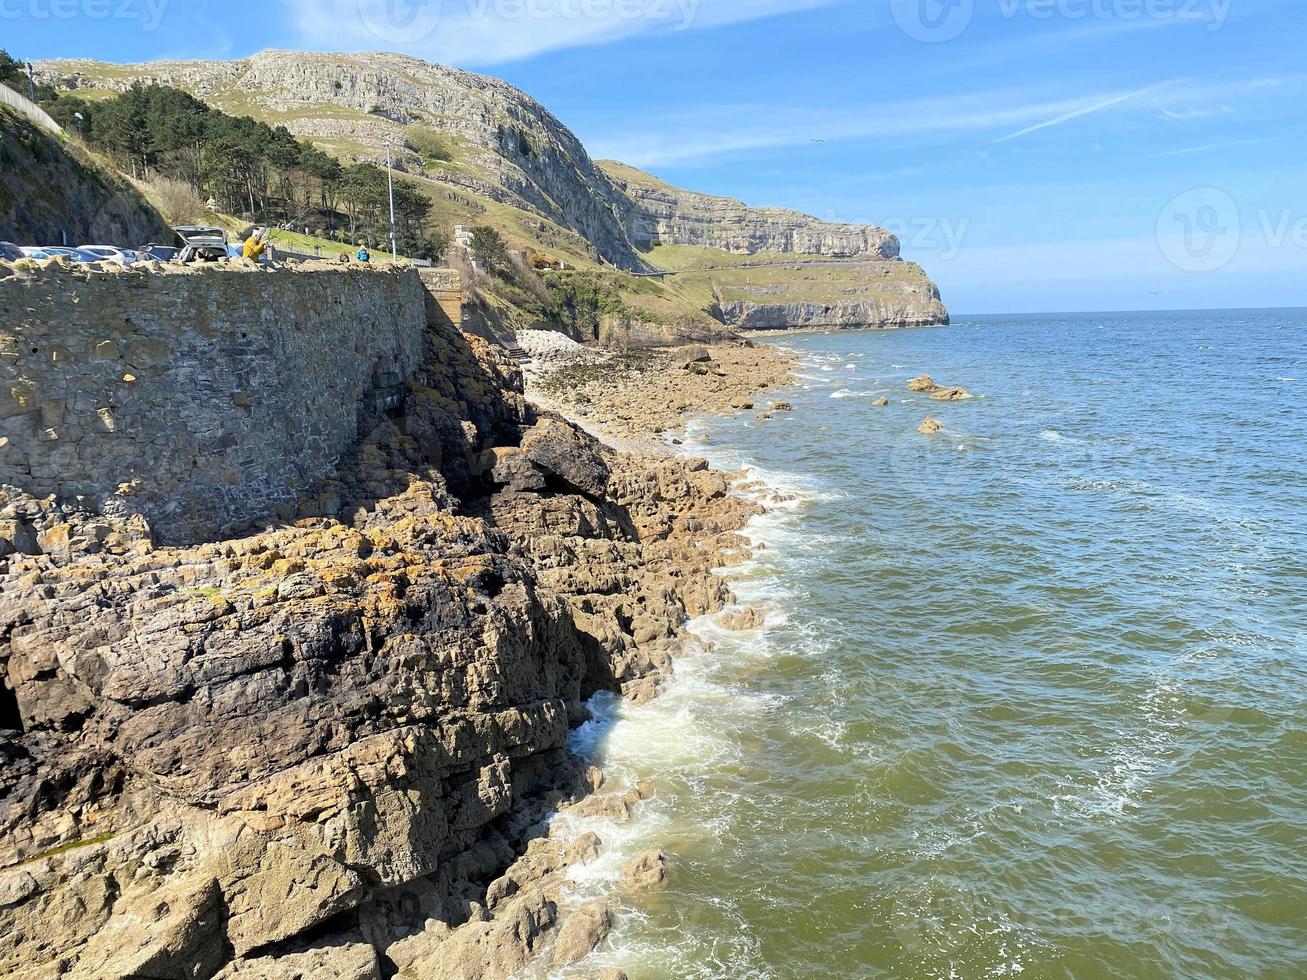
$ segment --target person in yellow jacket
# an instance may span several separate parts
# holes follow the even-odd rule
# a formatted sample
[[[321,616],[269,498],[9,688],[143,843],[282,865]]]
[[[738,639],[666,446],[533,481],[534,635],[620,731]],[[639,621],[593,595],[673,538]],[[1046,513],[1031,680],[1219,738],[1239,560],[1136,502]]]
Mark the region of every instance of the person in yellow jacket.
[[[259,263],[267,251],[269,245],[266,233],[261,229],[256,228],[250,238],[245,241],[242,254],[244,260],[255,264]]]

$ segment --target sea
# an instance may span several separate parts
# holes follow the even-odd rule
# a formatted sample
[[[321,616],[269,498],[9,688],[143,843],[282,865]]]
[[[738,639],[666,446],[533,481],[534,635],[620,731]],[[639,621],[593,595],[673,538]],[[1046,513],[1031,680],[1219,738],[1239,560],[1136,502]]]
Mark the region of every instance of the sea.
[[[766,340],[800,355],[796,384],[759,400],[788,400],[794,409],[760,421],[753,412],[697,420],[682,449],[791,497],[751,524],[756,559],[727,573],[742,605],[767,612],[761,629],[731,633],[716,616],[700,620],[663,698],[638,708],[601,695],[571,746],[605,769],[611,789],[647,781],[655,793],[629,824],[576,825],[604,838],[604,857],[575,874],[571,901],[618,893],[615,930],[578,972],[617,967],[631,978],[1307,978],[1307,310],[961,317],[949,328],[788,336]],[[623,861],[657,847],[675,861],[666,889],[632,896],[615,889]],[[906,388],[921,373],[974,396],[945,404]],[[936,436],[917,432],[927,414],[944,426]]]

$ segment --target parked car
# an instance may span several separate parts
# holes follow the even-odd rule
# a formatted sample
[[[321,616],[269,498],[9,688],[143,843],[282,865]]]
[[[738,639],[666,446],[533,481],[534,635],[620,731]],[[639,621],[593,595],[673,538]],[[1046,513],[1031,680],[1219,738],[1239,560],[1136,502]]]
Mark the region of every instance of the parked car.
[[[138,250],[145,259],[163,262],[172,262],[182,250],[178,247],[164,246],[150,243]]]
[[[23,250],[18,246],[12,243],[6,242],[0,242],[0,260],[11,261],[17,261],[25,257]]]
[[[62,256],[78,263],[101,261],[100,257],[84,251],[63,246],[26,246],[21,248],[25,256],[32,259],[43,260]]]
[[[231,257],[231,250],[226,231],[220,228],[197,226],[183,226],[174,229],[182,246],[173,261],[186,264],[198,261],[203,262],[218,262]]]
[[[132,264],[140,259],[140,253],[133,250],[104,245],[84,245],[78,247],[78,251],[89,253],[95,256],[97,261],[113,261],[128,265]]]

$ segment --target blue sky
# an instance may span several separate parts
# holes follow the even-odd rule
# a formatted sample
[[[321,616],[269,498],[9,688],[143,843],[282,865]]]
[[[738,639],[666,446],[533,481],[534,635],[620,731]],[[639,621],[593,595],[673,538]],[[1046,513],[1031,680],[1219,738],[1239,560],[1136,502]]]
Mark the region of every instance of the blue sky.
[[[125,62],[164,58],[237,58],[265,49],[397,50],[503,77],[537,98],[580,135],[595,156],[621,158],[682,186],[739,197],[753,204],[795,207],[828,219],[878,223],[901,234],[905,256],[923,262],[957,313],[1307,305],[1307,68],[1300,53],[1307,34],[1307,5],[1299,0],[422,0],[286,0],[279,4],[167,0],[0,0],[0,46],[24,57],[88,57]]]

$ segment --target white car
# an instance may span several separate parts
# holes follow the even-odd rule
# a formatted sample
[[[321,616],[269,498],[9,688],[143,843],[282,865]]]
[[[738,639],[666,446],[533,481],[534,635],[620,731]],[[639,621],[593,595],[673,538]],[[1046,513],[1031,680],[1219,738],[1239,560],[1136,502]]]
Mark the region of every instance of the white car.
[[[78,250],[95,256],[102,261],[113,261],[128,265],[133,264],[140,259],[140,253],[134,250],[102,245],[84,245],[78,247]]]

